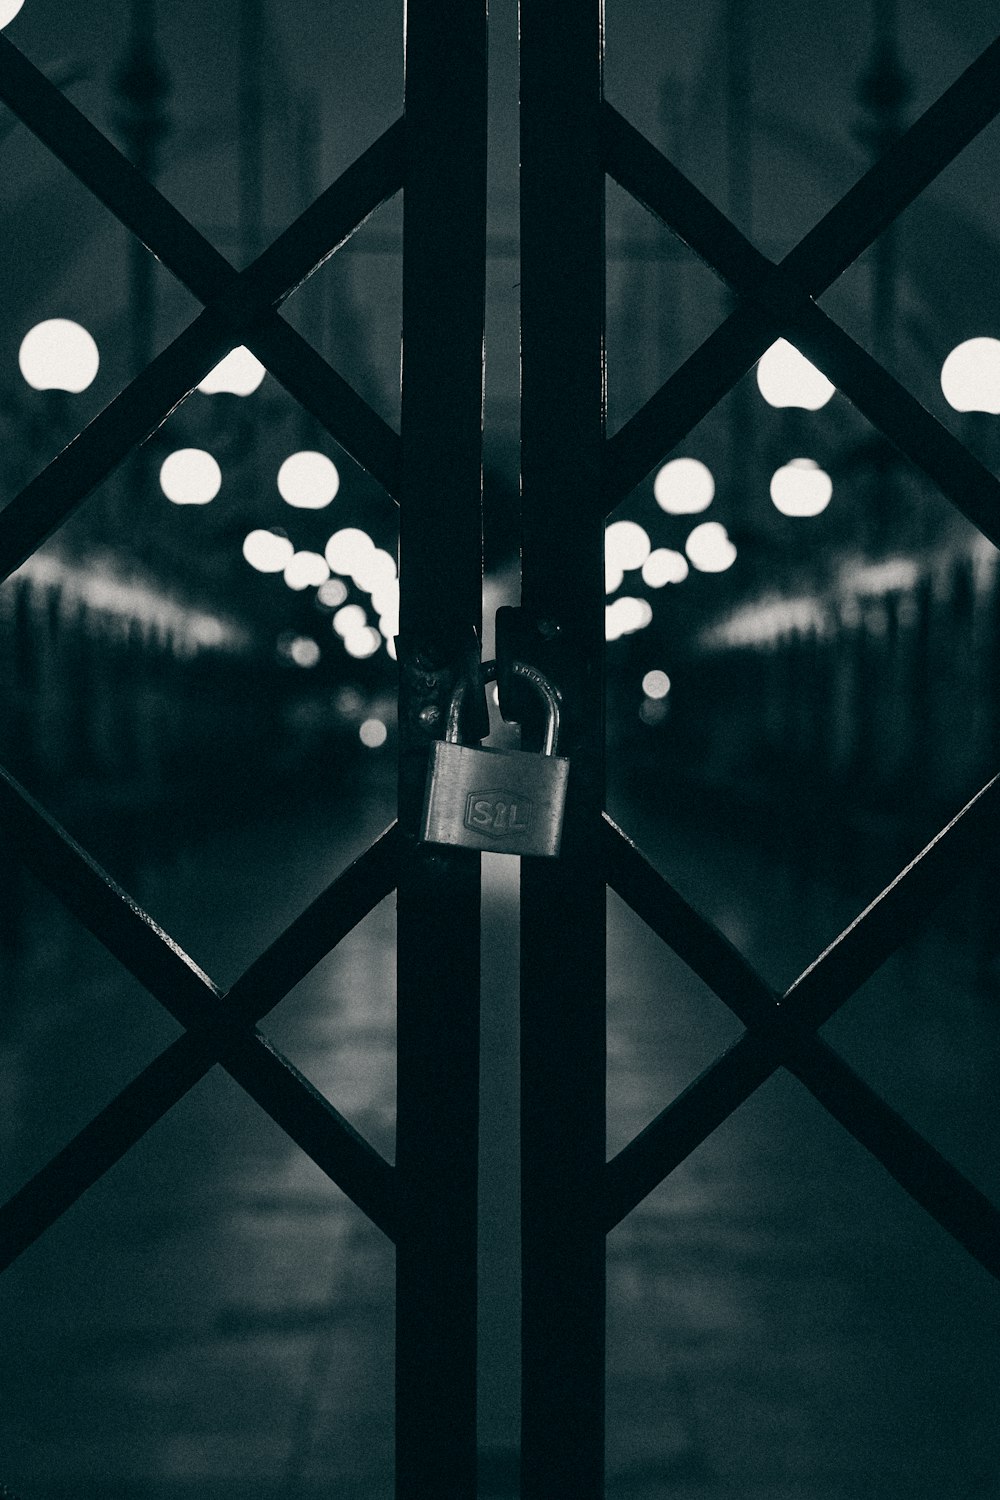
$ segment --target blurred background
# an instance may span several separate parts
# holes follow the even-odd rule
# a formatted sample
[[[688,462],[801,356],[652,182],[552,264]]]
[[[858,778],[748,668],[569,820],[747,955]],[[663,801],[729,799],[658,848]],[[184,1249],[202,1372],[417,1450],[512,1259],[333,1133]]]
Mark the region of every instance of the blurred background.
[[[667,875],[782,989],[997,768],[1000,590],[995,549],[792,348],[780,341],[609,519],[606,544],[609,810]],[[0,760],[221,984],[226,984],[394,817],[396,508],[245,350],[237,350],[0,590]],[[391,1494],[392,1255],[379,1234],[217,1069],[0,1281],[0,1477],[28,1500],[170,1500]],[[821,1500],[1000,1497],[995,1398],[1000,1317],[990,1282],[788,1078],[776,1077],[609,1238],[609,1496]],[[247,264],[402,111],[403,12],[397,0],[0,1],[5,32],[237,267]],[[975,0],[851,0],[822,10],[782,0],[607,0],[606,96],[769,256],[779,259],[991,41],[995,22]],[[6,503],[194,317],[199,305],[8,111],[1,109],[0,493]],[[989,126],[819,302],[992,470],[1000,458],[997,125]],[[176,1033],[176,1026],[26,874],[0,865],[0,1187],[12,1192]],[[993,859],[962,882],[923,938],[896,957],[825,1030],[845,1056],[984,1190],[1000,1189],[995,1125],[1000,961]],[[516,862],[486,857],[482,1494],[512,1494],[516,1446]],[[483,619],[518,596],[517,24],[513,0],[492,4]],[[393,912],[381,905],[265,1023],[274,1039],[384,1153],[393,1155]],[[619,1149],[739,1031],[718,1003],[609,896],[609,1149]],[[608,182],[608,431],[615,432],[729,313],[732,297],[691,252]],[[288,301],[283,314],[391,425],[398,427],[402,202],[397,195]]]

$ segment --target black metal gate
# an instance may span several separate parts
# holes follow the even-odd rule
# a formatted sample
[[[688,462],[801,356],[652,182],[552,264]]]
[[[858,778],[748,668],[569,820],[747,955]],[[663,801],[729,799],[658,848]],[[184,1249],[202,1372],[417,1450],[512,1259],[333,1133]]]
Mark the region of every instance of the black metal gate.
[[[603,811],[603,539],[606,514],[688,433],[780,334],[788,336],[993,541],[1000,545],[1000,483],[816,305],[816,299],[999,111],[1000,40],[993,44],[778,265],[772,264],[602,97],[602,0],[521,0],[523,608],[503,619],[502,646],[558,677],[566,700],[564,747],[574,764],[561,860],[524,860],[521,885],[523,1362],[522,1495],[534,1500],[603,1494],[604,1236],[778,1068],[788,1069],[987,1270],[1000,1276],[1000,1213],[819,1038],[817,1028],[914,932],[997,825],[1000,779],[991,782],[781,997],[653,869]],[[480,861],[472,852],[421,847],[416,838],[427,753],[480,622],[487,18],[485,0],[408,0],[405,114],[245,271],[237,273],[4,37],[0,37],[0,98],[204,304],[204,312],[0,513],[0,577],[6,578],[185,397],[227,351],[241,342],[400,503],[400,762],[398,822],[328,888],[224,995],[5,772],[0,772],[0,819],[7,844],[187,1029],[0,1210],[0,1266],[8,1266],[212,1067],[222,1065],[397,1245],[397,1494],[407,1497],[475,1495],[476,1221]],[[398,894],[398,1105],[396,1166],[389,1166],[257,1031],[257,1022],[393,888]],[[605,888],[610,885],[742,1020],[746,1032],[616,1158],[605,1162]],[[606,174],[661,218],[740,294],[739,307],[611,441],[605,435],[604,199]],[[278,314],[279,305],[387,198],[405,190],[402,430],[398,437]],[[502,707],[516,711],[501,665]]]

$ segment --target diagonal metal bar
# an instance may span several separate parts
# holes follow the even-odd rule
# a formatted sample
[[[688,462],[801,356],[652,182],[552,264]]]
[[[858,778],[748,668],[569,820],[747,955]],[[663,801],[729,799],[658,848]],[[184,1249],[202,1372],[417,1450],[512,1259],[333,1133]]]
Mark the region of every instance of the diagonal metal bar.
[[[600,504],[606,515],[613,511],[682,440],[704,419],[781,334],[780,322],[762,308],[745,302],[722,323],[607,442]]]
[[[919,1205],[995,1278],[1000,1280],[1000,1209],[864,1081],[860,1079],[843,1059],[814,1036],[794,1040],[784,1056],[784,1066],[807,1087],[812,1096],[875,1158]]]
[[[959,154],[995,118],[1000,108],[1000,37],[996,38],[881,156],[787,256],[782,264],[792,278],[816,293],[833,282],[870,244]]]
[[[123,461],[128,452],[148,438],[192,390],[198,379],[234,346],[230,329],[206,311],[143,370],[75,439],[0,512],[0,582],[7,578],[66,520],[75,508]]]
[[[155,1094],[148,1100],[138,1079],[130,1086],[0,1213],[0,1242],[7,1233],[9,1246],[24,1248],[217,1061],[388,1235],[394,1236],[394,1170],[360,1135],[252,1026],[394,886],[399,843],[394,825],[290,926],[224,998],[188,956],[0,769],[0,822],[12,847],[111,952],[190,1031],[144,1071]]]
[[[6,38],[0,35],[0,98],[38,138],[197,298],[207,305],[228,295],[229,313],[243,322],[252,311],[251,302],[261,311],[282,303],[360,227],[384,201],[402,188],[404,135],[402,119],[396,121],[259,255],[247,271],[238,274],[222,254],[163,196],[70,100]]]
[[[179,213],[56,86],[4,35],[0,34],[0,98],[40,141],[88,187],[90,191],[178,275],[179,279],[198,297],[200,288],[216,279],[211,296],[221,295],[226,262]],[[168,249],[169,259],[161,256],[160,244]]]
[[[209,309],[122,392],[0,515],[0,572],[4,577],[19,564],[30,528],[25,517],[39,513],[32,551],[118,463],[164,421],[219,357],[237,342],[246,342],[279,380],[393,496],[398,488],[399,440],[396,434],[293,328],[276,315],[275,308],[403,184],[403,122],[395,123],[244,272],[238,272],[5,37],[0,36],[0,96],[59,158],[201,299]]]
[[[611,510],[746,372],[779,332],[804,324],[802,336],[856,405],[927,471],[956,504],[975,506],[974,523],[996,528],[996,482],[950,434],[816,308],[808,306],[934,178],[997,114],[997,91],[1000,86],[1000,38],[981,55],[775,268],[644,138],[607,105],[604,116],[608,171],[741,292],[761,299],[762,306],[740,306],[608,444],[604,503]],[[862,377],[874,367],[882,378],[870,404]],[[903,418],[882,399],[888,389],[907,399]],[[916,414],[922,440],[911,449],[908,426]],[[959,483],[951,475],[956,464],[963,477]],[[971,482],[973,499],[962,496]],[[847,344],[853,345],[854,357],[847,359]]]
[[[816,305],[808,302],[783,327],[798,348],[817,363],[860,412],[935,483],[938,489],[995,545],[1000,547],[1000,481],[934,416],[904,386]]]
[[[604,1206],[604,1228],[608,1233],[732,1115],[781,1065],[775,1059],[776,1041],[772,1033],[757,1029],[748,1031],[716,1059],[609,1162],[606,1168]]]
[[[867,910],[827,952],[832,957],[843,942],[851,954],[820,993],[824,1004],[801,1016],[798,1003],[783,1014],[801,979],[781,1002],[739,952],[668,884],[606,815],[604,819],[605,870],[610,886],[751,1029],[608,1164],[605,1225],[610,1229],[783,1064],[947,1231],[993,1274],[1000,1277],[1000,1211],[810,1029],[833,1012],[894,948],[918,929],[930,903],[942,896],[957,863],[965,861],[990,830],[998,805],[990,806],[987,787]],[[869,939],[858,941],[866,919],[875,923]]]
[[[255,1024],[282,1000],[328,953],[396,887],[402,841],[398,824],[394,822],[285,929],[250,965],[226,993],[225,1000]]]
[[[606,883],[642,921],[680,957],[690,970],[714,991],[747,1027],[772,1022],[777,995],[738,949],[706,918],[690,905],[646,858],[626,833],[605,812],[602,817],[602,856]]]
[[[209,1037],[187,1033],[159,1055],[0,1208],[0,1272],[4,1271],[142,1138],[212,1067],[217,1058]]]
[[[851,994],[855,993],[898,948],[918,934],[930,913],[982,852],[1000,837],[1000,774],[985,785],[935,837],[802,974],[782,997],[782,1005],[794,1006],[796,1016],[813,1028],[821,1026]]]

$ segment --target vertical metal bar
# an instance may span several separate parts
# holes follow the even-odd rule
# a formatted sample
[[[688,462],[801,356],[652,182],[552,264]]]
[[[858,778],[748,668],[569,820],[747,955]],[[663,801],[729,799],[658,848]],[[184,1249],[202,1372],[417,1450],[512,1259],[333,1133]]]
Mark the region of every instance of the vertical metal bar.
[[[396,1493],[400,1500],[472,1500],[476,1492],[476,1322],[480,880],[478,853],[416,844],[429,744],[444,731],[440,694],[462,662],[482,611],[482,417],[485,260],[486,0],[406,0],[402,409],[399,820],[404,843],[398,892],[397,1041],[397,1163],[400,1193],[396,1327]]]
[[[604,177],[600,133],[603,50],[603,0],[521,0],[522,597],[525,608],[547,621],[542,631],[551,642],[555,628],[574,667],[567,682],[562,747],[572,760],[561,859],[522,861],[521,912],[522,1280],[522,1493],[524,1500],[549,1500],[556,1494],[591,1500],[603,1495],[605,1250],[601,1208],[605,1155],[605,892],[599,848],[604,793],[603,706],[604,617],[603,522],[599,503],[606,414],[604,323]]]

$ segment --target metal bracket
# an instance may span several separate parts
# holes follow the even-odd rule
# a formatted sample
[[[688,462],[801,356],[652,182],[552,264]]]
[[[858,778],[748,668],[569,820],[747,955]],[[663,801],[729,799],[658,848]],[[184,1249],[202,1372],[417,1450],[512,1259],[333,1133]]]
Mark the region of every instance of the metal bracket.
[[[465,642],[457,653],[453,636],[448,642],[423,635],[418,639],[403,634],[396,639],[403,702],[411,737],[429,742],[444,738],[449,705],[457,685],[464,680],[469,686],[462,697],[460,731],[462,743],[474,745],[489,734],[489,714],[485,688],[481,676],[481,644],[477,631],[470,626]]]

